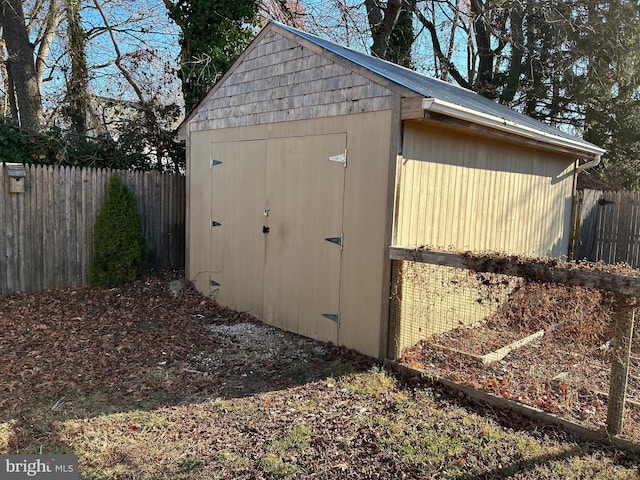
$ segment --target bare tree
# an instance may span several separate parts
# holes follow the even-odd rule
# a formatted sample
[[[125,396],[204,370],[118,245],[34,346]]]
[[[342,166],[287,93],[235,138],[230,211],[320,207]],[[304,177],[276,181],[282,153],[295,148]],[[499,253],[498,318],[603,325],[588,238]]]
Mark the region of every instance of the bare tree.
[[[301,4],[299,0],[261,0],[260,14],[266,21],[271,19],[299,29],[304,28],[304,23],[305,9]]]
[[[65,4],[68,38],[68,53],[70,57],[71,69],[70,79],[67,86],[65,116],[70,120],[70,136],[72,144],[81,144],[86,141],[87,131],[87,115],[91,108],[89,98],[88,87],[89,75],[86,54],[86,42],[87,36],[81,24],[80,12],[81,8],[79,0],[65,0]]]
[[[38,130],[42,122],[42,111],[41,98],[34,58],[34,48],[30,41],[26,26],[21,0],[0,0],[0,24],[7,52],[6,62],[7,82],[8,89],[7,94],[13,104],[12,112],[16,121],[23,127],[27,129]]]

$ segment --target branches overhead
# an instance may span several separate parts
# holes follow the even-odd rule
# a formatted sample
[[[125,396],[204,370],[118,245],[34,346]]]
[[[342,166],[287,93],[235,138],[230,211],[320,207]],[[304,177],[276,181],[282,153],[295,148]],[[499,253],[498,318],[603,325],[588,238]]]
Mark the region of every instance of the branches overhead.
[[[637,2],[626,0],[566,0],[333,0],[324,7],[308,2],[305,26],[322,36],[456,84],[507,105],[533,117],[559,127],[609,149],[603,164],[613,176],[607,178],[610,184],[640,189],[640,81],[640,15]]]
[[[246,46],[254,34],[252,27],[257,24],[260,5],[259,0],[226,1],[214,0],[164,0],[170,16],[181,29],[180,54],[181,63],[179,72],[186,110],[191,110],[229,67]]]

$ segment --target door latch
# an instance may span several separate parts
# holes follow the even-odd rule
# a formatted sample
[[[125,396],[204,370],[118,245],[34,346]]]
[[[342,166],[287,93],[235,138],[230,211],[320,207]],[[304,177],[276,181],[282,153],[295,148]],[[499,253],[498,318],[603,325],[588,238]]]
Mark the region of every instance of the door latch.
[[[270,231],[270,227],[266,226],[263,226],[263,234],[268,234]]]

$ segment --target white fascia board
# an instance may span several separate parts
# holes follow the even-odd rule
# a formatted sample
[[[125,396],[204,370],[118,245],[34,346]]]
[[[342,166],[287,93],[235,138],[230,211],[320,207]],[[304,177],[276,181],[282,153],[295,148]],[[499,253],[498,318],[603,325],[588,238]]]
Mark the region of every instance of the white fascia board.
[[[506,132],[553,145],[572,149],[582,153],[599,161],[599,157],[607,151],[593,145],[553,134],[520,124],[516,122],[492,115],[486,114],[452,103],[433,98],[424,98],[422,101],[422,108],[428,111],[449,116],[487,127]]]

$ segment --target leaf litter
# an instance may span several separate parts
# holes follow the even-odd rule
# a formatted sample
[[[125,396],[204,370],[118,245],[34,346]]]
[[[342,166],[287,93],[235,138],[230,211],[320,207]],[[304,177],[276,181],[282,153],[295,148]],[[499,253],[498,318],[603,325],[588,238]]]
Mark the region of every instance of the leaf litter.
[[[80,478],[94,479],[174,478],[184,479],[323,478],[365,479],[370,478],[570,478],[577,470],[592,478],[638,478],[634,456],[585,444],[557,430],[509,413],[495,411],[433,383],[401,383],[372,360],[354,352],[269,327],[249,315],[224,308],[198,294],[179,272],[162,272],[119,289],[101,290],[82,288],[6,295],[0,298],[0,379],[4,388],[0,390],[0,453],[70,452],[80,455]]]

